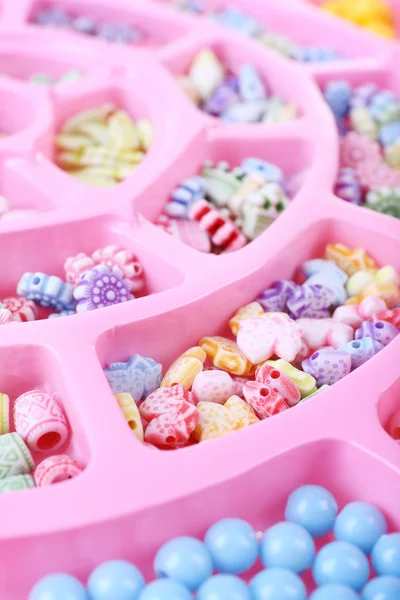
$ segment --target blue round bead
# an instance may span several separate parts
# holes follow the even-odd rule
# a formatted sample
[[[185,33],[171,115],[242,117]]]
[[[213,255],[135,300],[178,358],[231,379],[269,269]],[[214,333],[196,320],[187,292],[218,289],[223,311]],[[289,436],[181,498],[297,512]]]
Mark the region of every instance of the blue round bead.
[[[271,568],[273,569],[264,570],[257,574],[250,582],[250,590],[252,594],[252,600],[306,600],[307,595],[305,586],[302,580],[296,575],[290,571],[278,568]]]
[[[347,116],[350,108],[350,102],[352,94],[352,89],[348,82],[336,80],[338,81],[332,81],[326,85],[324,92],[324,96],[333,113],[336,118],[343,118]]]
[[[363,600],[400,600],[400,579],[396,577],[383,576],[381,577],[377,577],[369,581],[362,591],[361,598]]]
[[[371,555],[373,568],[378,575],[389,575],[400,578],[400,533],[393,533],[391,534],[383,535],[377,542],[374,547]]]
[[[66,574],[53,574],[43,578],[36,583],[32,589],[29,596],[29,600],[89,600],[84,586],[75,578]]]
[[[90,600],[136,600],[145,585],[144,579],[140,571],[135,566],[128,562],[120,560],[114,560],[100,564],[91,574],[88,581],[88,591],[90,596]]]
[[[309,600],[359,600],[359,595],[352,589],[348,587],[336,584],[329,584],[318,588],[314,591]]]
[[[290,494],[286,507],[285,514],[286,520],[296,523],[307,529],[313,537],[320,537],[330,532],[333,528],[338,509],[336,501],[333,495],[326,489],[320,486],[314,485],[306,485],[298,488]]]
[[[163,545],[159,550],[155,558],[154,569],[157,577],[161,578],[165,577],[181,583],[192,591],[197,590],[200,585],[211,575],[213,569],[212,558],[204,543],[195,538],[189,537],[178,537],[172,539]]]
[[[325,584],[335,583],[347,586],[357,591],[361,589],[368,579],[369,575],[369,563],[364,553],[357,547],[346,542],[339,541],[335,541],[323,547],[317,555],[313,567],[313,576],[317,585],[321,586]]]
[[[370,554],[374,545],[381,536],[387,532],[387,523],[385,517],[379,509],[369,503],[363,502],[352,502],[347,505],[339,514],[335,522],[334,528],[334,532],[336,539],[349,542],[357,546],[365,553]]]
[[[248,586],[237,576],[226,574],[219,574],[206,580],[199,589],[195,600],[251,600],[251,595]]]
[[[140,594],[138,600],[193,600],[193,596],[185,586],[178,582],[166,579],[157,580],[147,585]]]
[[[253,566],[258,556],[259,544],[255,533],[251,526],[243,520],[234,518],[220,520],[210,527],[206,534],[204,542],[211,555],[215,570],[223,573],[238,574],[243,573]]]
[[[312,538],[306,529],[294,523],[286,522],[282,522],[277,524],[266,531],[261,542],[260,553],[262,563],[266,568],[275,567],[287,569],[296,573],[301,573],[311,567],[315,554],[315,546]]]

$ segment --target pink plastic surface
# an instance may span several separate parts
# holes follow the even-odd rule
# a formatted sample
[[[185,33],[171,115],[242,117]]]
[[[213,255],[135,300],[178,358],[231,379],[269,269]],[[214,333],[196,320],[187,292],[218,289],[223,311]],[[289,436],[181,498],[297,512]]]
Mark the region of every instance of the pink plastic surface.
[[[109,363],[139,353],[162,362],[165,370],[179,354],[205,335],[223,334],[236,308],[251,301],[275,279],[290,278],[302,261],[321,255],[327,242],[338,242],[367,249],[380,265],[391,264],[400,272],[400,221],[341,201],[331,193],[338,166],[338,138],[334,122],[311,75],[320,83],[343,76],[353,83],[374,80],[400,93],[397,46],[292,0],[274,2],[239,0],[235,2],[274,28],[311,44],[332,44],[355,58],[323,65],[299,66],[204,18],[196,18],[151,1],[96,0],[52,2],[90,14],[129,21],[147,31],[145,48],[122,48],[66,31],[46,30],[26,23],[39,3],[32,0],[3,0],[0,27],[0,71],[12,77],[0,79],[0,129],[12,135],[0,140],[0,190],[15,208],[33,208],[42,211],[28,219],[0,221],[0,298],[14,294],[17,281],[25,271],[41,271],[62,276],[66,257],[115,243],[134,251],[146,269],[146,295],[127,303],[71,317],[3,326],[0,338],[0,390],[12,398],[35,387],[58,395],[73,431],[68,453],[86,467],[79,477],[57,485],[0,496],[0,600],[25,600],[32,584],[46,573],[66,570],[85,581],[91,569],[105,558],[131,559],[151,578],[153,553],[167,538],[181,534],[201,536],[216,518],[234,516],[246,518],[259,530],[282,518],[286,496],[298,485],[309,483],[325,485],[336,495],[340,504],[356,499],[371,501],[384,510],[392,528],[400,528],[400,446],[387,434],[400,404],[400,336],[374,358],[318,397],[252,427],[219,439],[174,452],[163,452],[141,445],[129,429],[102,372]],[[250,154],[279,164],[298,190],[291,205],[267,231],[242,250],[224,256],[204,255],[186,246],[153,225],[175,183],[197,171],[205,159],[226,160],[235,165]],[[113,100],[136,117],[149,117],[155,124],[155,141],[142,164],[118,187],[97,189],[79,183],[52,163],[54,133],[62,121],[75,112]],[[170,74],[185,68],[198,49],[211,45],[235,68],[246,61],[258,67],[271,90],[299,105],[301,117],[291,124],[228,126],[207,117],[190,104]],[[58,76],[71,67],[85,72],[82,82],[46,88],[27,83],[26,78],[38,71]]]

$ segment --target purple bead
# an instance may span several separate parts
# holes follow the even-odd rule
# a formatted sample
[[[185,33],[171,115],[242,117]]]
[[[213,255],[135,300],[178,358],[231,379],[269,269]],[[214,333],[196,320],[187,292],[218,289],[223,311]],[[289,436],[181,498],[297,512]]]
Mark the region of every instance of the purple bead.
[[[96,35],[102,39],[111,42],[121,44],[127,44],[137,42],[142,38],[141,34],[136,30],[128,26],[122,24],[112,23],[103,23],[97,27]]]
[[[33,21],[39,25],[43,26],[60,27],[65,27],[69,26],[71,22],[71,18],[65,9],[59,7],[55,7],[39,11],[35,13],[33,17]]]
[[[329,308],[334,305],[336,298],[336,294],[330,289],[322,285],[317,284],[311,285],[304,284],[298,287],[290,297],[287,302],[287,306],[293,319],[304,318],[330,318],[330,313]]]
[[[351,357],[348,352],[338,349],[325,348],[311,354],[311,357],[302,362],[302,367],[304,371],[314,377],[318,386],[327,385],[332,385],[350,373],[351,369]]]
[[[261,293],[257,300],[262,306],[266,312],[282,312],[286,311],[286,305],[289,299],[298,287],[294,282],[287,280],[280,280],[273,283],[271,287]]]
[[[134,296],[130,293],[131,286],[130,282],[124,279],[122,272],[116,267],[110,268],[102,264],[95,266],[95,267],[81,276],[79,284],[74,291],[74,296],[78,303],[76,309],[78,313],[113,305],[133,299]]]
[[[353,341],[341,346],[340,350],[344,351],[350,354],[352,367],[353,370],[357,368],[374,356],[385,347],[380,342],[370,337],[365,337],[361,339]]]
[[[77,32],[89,35],[94,35],[96,30],[96,21],[90,17],[84,16],[79,16],[72,21],[71,26]]]
[[[361,192],[361,185],[354,169],[350,168],[340,168],[335,185],[334,192],[337,196],[346,201],[356,205],[360,205],[362,197]]]
[[[355,335],[355,339],[359,340],[363,338],[368,337],[372,338],[380,342],[384,346],[388,345],[400,332],[396,327],[385,321],[376,321],[374,322],[364,321],[359,329],[356,330]]]
[[[351,108],[359,106],[369,106],[372,100],[378,91],[378,87],[373,83],[369,83],[358,87],[354,89],[352,97],[350,103]]]
[[[202,109],[209,114],[215,116],[219,116],[232,105],[240,101],[240,98],[233,85],[226,80],[219,85],[208,100],[203,104]]]

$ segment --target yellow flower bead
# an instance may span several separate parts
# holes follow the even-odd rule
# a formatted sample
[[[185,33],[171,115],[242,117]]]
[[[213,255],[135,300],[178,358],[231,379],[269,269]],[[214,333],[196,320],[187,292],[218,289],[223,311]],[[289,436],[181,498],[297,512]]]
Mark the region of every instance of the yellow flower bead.
[[[243,428],[259,422],[259,419],[254,411],[249,404],[238,396],[237,395],[233,395],[225,402],[224,406],[229,409],[238,421],[237,429]]]
[[[196,405],[199,412],[199,420],[197,425],[193,434],[194,438],[199,442],[217,438],[232,432],[239,427],[239,423],[233,412],[224,406],[213,402],[201,402]]]

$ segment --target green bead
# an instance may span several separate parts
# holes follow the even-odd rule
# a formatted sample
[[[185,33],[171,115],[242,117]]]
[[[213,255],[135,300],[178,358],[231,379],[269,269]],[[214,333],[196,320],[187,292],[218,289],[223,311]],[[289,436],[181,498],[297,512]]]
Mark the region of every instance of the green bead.
[[[53,85],[55,82],[51,77],[43,73],[36,73],[38,74],[33,74],[28,80],[32,83],[44,85]]]
[[[14,476],[8,477],[0,481],[0,494],[12,492],[21,490],[34,488],[35,484],[32,475],[16,475]]]
[[[372,210],[398,218],[400,218],[400,188],[379,188],[368,193],[366,199],[366,207]]]

